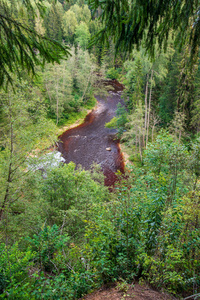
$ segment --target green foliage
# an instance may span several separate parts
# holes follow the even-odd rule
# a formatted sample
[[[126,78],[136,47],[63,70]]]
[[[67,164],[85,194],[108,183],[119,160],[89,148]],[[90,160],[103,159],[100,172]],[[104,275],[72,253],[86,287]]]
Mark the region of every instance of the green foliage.
[[[195,128],[198,133],[199,131],[199,124],[200,116],[199,118],[200,108],[199,88],[200,80],[199,82],[200,76],[200,67],[198,63],[198,68],[196,74],[194,84],[194,91],[193,98],[194,96],[194,101],[191,114],[192,114],[191,125]]]
[[[164,2],[161,0],[157,2],[146,2],[139,0],[124,1],[115,0],[111,2],[108,0],[102,2],[98,0],[89,0],[89,4],[94,11],[101,7],[102,12],[100,17],[103,22],[104,26],[93,39],[93,44],[98,40],[108,44],[110,36],[114,39],[116,52],[123,50],[126,54],[130,53],[135,45],[138,49],[142,42],[146,49],[150,51],[152,57],[155,52],[155,45],[158,44],[160,48],[166,49],[168,45],[169,37],[174,35],[179,48],[182,48],[185,42],[189,43],[191,47],[191,58],[195,60],[195,56],[198,51],[199,39],[199,20],[197,16],[198,8],[198,1],[191,1],[190,6],[186,0],[181,3],[177,0]]]
[[[117,128],[117,118],[115,117],[113,117],[110,122],[106,123],[105,126],[107,128]]]
[[[86,105],[92,102],[94,98],[93,94],[95,90],[95,85],[97,81],[97,78],[95,74],[96,66],[93,59],[93,56],[79,48],[75,53],[75,49],[73,47],[72,52],[72,56],[66,61],[62,61],[60,65],[57,64],[53,66],[48,64],[40,75],[43,84],[42,89],[45,90],[46,104],[48,108],[48,116],[52,119],[56,120],[57,125],[63,124],[68,119],[70,114],[76,112],[76,113],[81,111],[83,105],[87,106]]]
[[[122,280],[118,282],[116,288],[118,291],[125,293],[127,293],[127,292],[129,288],[129,286],[125,280],[121,279]]]
[[[154,257],[148,256],[144,257],[145,273],[146,276],[150,279],[151,283],[157,286],[164,286],[169,290],[174,292],[184,290],[188,290],[193,284],[193,287],[198,288],[199,284],[199,279],[198,272],[199,266],[198,262],[199,252],[199,239],[195,236],[198,235],[198,228],[196,231],[197,222],[193,223],[199,213],[197,206],[196,208],[197,203],[195,199],[197,195],[193,195],[189,194],[189,195],[172,207],[171,207],[165,212],[161,226],[162,234],[159,235],[158,246]],[[188,238],[190,241],[188,244]]]
[[[154,143],[149,144],[144,153],[144,164],[142,168],[133,166],[129,169],[128,176],[124,178],[120,177],[113,193],[109,194],[103,186],[103,178],[96,166],[91,173],[81,169],[76,170],[73,163],[47,171],[45,179],[37,179],[37,193],[31,195],[39,205],[44,204],[46,217],[41,228],[36,227],[30,231],[29,237],[12,246],[2,246],[2,254],[0,258],[2,265],[0,272],[2,298],[7,292],[15,299],[40,299],[42,293],[44,299],[78,299],[88,292],[104,283],[120,280],[119,288],[126,289],[126,283],[131,282],[135,276],[148,280],[153,286],[165,289],[175,294],[185,291],[189,292],[194,290],[198,292],[200,279],[199,274],[200,249],[199,230],[199,182],[193,190],[194,180],[198,174],[198,140],[191,145],[189,154],[184,145],[175,141],[173,136],[163,131],[157,137]],[[13,221],[17,216],[10,216],[6,223]],[[16,256],[21,259],[11,262]]]
[[[106,201],[107,196],[107,192],[106,188],[102,188],[102,185],[92,180],[93,176],[98,178],[98,181],[101,177],[101,175],[95,176],[84,170],[75,170],[75,163],[70,163],[57,169],[56,168],[48,173],[47,178],[43,183],[42,191],[41,197],[50,204],[49,213],[49,221],[54,224],[55,223],[61,225],[63,224],[65,231],[67,231],[69,235],[73,236],[75,233],[77,236],[84,233],[85,221],[94,217],[93,212],[93,208],[97,203]],[[94,172],[98,173],[94,170]]]
[[[189,161],[189,167],[196,178],[195,177],[194,189],[196,189],[197,182],[199,178],[200,174],[200,138],[198,138],[192,143],[191,148],[191,149]]]
[[[144,145],[145,130],[144,125],[144,111],[141,99],[139,99],[139,103],[137,104],[133,113],[127,117],[128,121],[125,125],[126,125],[126,129],[123,136],[123,139],[127,141],[129,146],[130,147],[134,145],[135,143],[135,149],[137,152],[137,147],[138,145],[140,155],[141,163],[142,161],[142,153]]]
[[[103,205],[99,210],[100,213],[93,222],[89,222],[87,228],[85,236],[87,241],[85,248],[86,261],[90,261],[90,267],[96,270],[97,278],[100,282],[100,284],[109,282],[110,281],[114,281],[121,277],[124,278],[132,278],[137,272],[137,268],[135,260],[139,251],[140,244],[139,239],[139,225],[140,211],[139,211],[131,197],[128,188],[120,188],[116,199],[107,205]]]
[[[66,41],[72,43],[74,39],[75,30],[78,24],[75,13],[73,11],[69,10],[68,11],[64,13],[63,20],[63,27],[64,35],[66,35]]]
[[[161,173],[169,176],[170,180],[169,190],[170,192],[169,201],[172,201],[176,192],[177,180],[178,176],[183,176],[183,171],[188,167],[185,164],[186,161],[188,161],[188,152],[186,147],[177,142],[173,142],[173,139],[168,134],[164,133],[163,135],[159,135],[156,140],[154,144],[149,144],[145,153],[146,153],[145,162],[150,166],[152,171],[156,174],[160,175]]]
[[[33,251],[37,253],[35,256],[35,261],[38,262],[40,269],[48,272],[53,270],[54,274],[57,270],[53,261],[53,258],[56,252],[60,249],[68,242],[69,238],[65,235],[61,235],[58,226],[54,225],[52,227],[46,226],[44,228],[38,235],[33,235],[33,238],[29,238],[28,241],[32,247]]]
[[[144,77],[142,65],[141,61],[141,57],[140,53],[138,53],[134,61],[126,61],[124,65],[126,72],[124,83],[126,88],[124,94],[126,97],[128,102],[128,106],[130,110],[134,109],[136,105],[138,105],[140,100],[141,102],[143,97],[144,96],[142,91],[143,89],[143,77]]]
[[[7,245],[0,243],[0,254],[1,252],[0,261],[0,269],[1,279],[3,280],[1,289],[0,298],[5,299],[6,295],[9,295],[9,298],[12,299],[27,299],[28,297],[28,292],[30,292],[29,287],[29,278],[28,273],[33,266],[34,253],[28,247],[25,252],[21,251],[17,243],[10,247],[6,246]],[[6,287],[7,294],[4,292]]]
[[[89,8],[88,5],[80,5],[77,3],[73,5],[64,13],[62,24],[62,26],[64,33],[64,37],[66,42],[71,44],[78,43],[81,48],[86,49],[90,36],[90,34],[96,32],[96,28],[97,24],[96,20],[91,20],[91,13]]]
[[[87,26],[84,22],[81,22],[80,25],[77,26],[75,32],[76,39],[75,40],[80,47],[85,50],[86,50],[87,46],[88,46],[88,42],[90,38],[90,35],[89,30]]]
[[[18,211],[17,206],[22,201],[26,184],[26,177],[28,180],[30,172],[27,170],[28,158],[31,153],[36,147],[40,148],[49,145],[55,141],[55,127],[52,122],[46,119],[46,115],[44,105],[40,98],[35,96],[32,89],[30,93],[28,85],[25,81],[22,85],[18,84],[17,94],[11,91],[8,93],[1,93],[1,103],[3,107],[1,128],[2,134],[0,141],[4,150],[0,152],[0,172],[2,180],[2,184],[0,190],[0,219],[2,220],[4,213],[8,212],[17,213]]]
[[[111,68],[107,70],[106,74],[106,78],[108,78],[114,80],[115,79],[119,79],[119,74],[118,70],[114,68]]]
[[[53,40],[59,41],[61,44],[63,35],[62,28],[62,19],[64,12],[62,8],[62,6],[58,1],[55,5],[55,3],[52,3],[50,8],[46,15],[45,14],[44,23],[46,30],[46,35]]]
[[[118,136],[121,137],[125,130],[127,122],[128,122],[127,113],[125,106],[121,105],[121,103],[118,103],[116,113],[117,118],[116,123],[116,124],[118,131]]]
[[[173,142],[173,137],[168,134],[169,133],[163,132],[163,134],[158,135],[155,142],[148,145],[144,162],[149,166],[154,173],[159,175],[161,172],[166,175],[169,171],[168,159],[167,159],[169,155],[169,150],[170,146]]]
[[[106,123],[105,126],[107,128],[116,128],[118,131],[118,137],[121,137],[125,130],[125,127],[128,120],[127,117],[127,113],[125,107],[120,104],[122,103],[118,103],[117,107],[116,116],[118,117],[113,117],[110,122]]]
[[[35,65],[44,65],[45,62],[60,62],[61,59],[69,55],[69,48],[36,32],[31,26],[20,21],[13,15],[11,7],[6,1],[1,1],[0,6],[1,13],[0,17],[1,23],[1,40],[0,49],[1,53],[0,58],[1,69],[0,74],[0,85],[1,87],[13,82],[13,74],[17,74],[20,79],[21,68],[26,70],[30,73],[35,74]],[[35,9],[33,3],[28,0],[24,1],[25,7],[26,16],[29,12],[33,19],[35,18]],[[36,7],[39,8],[40,12],[44,12],[44,5],[42,0],[40,3],[35,2]],[[19,11],[17,11],[17,15],[19,18]]]
[[[13,0],[7,4],[1,3],[2,19],[9,18],[2,27],[2,39],[3,67],[8,73],[4,78],[10,79],[10,72],[17,70],[22,79],[28,76],[20,67],[35,71],[35,65],[55,61],[61,64],[47,65],[34,81],[16,83],[15,93],[8,89],[8,94],[1,92],[0,121],[0,182],[0,299],[77,299],[105,283],[118,281],[118,289],[126,292],[128,283],[136,277],[148,281],[157,288],[164,289],[175,294],[199,292],[200,284],[199,194],[200,158],[199,138],[192,140],[188,133],[190,119],[194,130],[199,130],[198,88],[199,84],[197,66],[191,72],[189,46],[181,56],[171,46],[165,51],[158,51],[158,45],[171,38],[166,35],[171,25],[187,24],[186,11],[190,17],[196,4],[186,5],[186,0],[172,10],[172,2],[158,2],[160,12],[155,3],[136,1],[110,1],[106,11],[101,10],[105,22],[101,24],[96,18],[101,11],[94,12],[92,21],[90,8],[82,1],[45,1],[44,19],[28,0],[23,7]],[[49,168],[42,173],[36,168],[40,159],[38,149],[43,149],[54,143],[56,129],[45,113],[59,125],[65,124],[65,120],[81,116],[83,106],[94,104],[94,94],[98,94],[99,77],[97,71],[111,79],[122,78],[126,88],[123,93],[128,105],[129,116],[124,106],[118,105],[115,117],[105,127],[118,129],[118,134],[130,147],[134,158],[140,155],[141,165],[132,164],[124,176],[117,174],[118,180],[110,193],[104,185],[104,178],[99,166],[93,166],[90,172],[77,167],[72,163]],[[122,65],[122,51],[115,57],[114,44],[109,38],[110,48],[99,43],[87,51],[90,35],[96,33],[98,29],[109,24],[114,21],[107,30],[114,28],[118,48],[126,42],[126,50],[130,51],[132,44],[146,39],[148,48],[154,49],[155,59],[151,61],[142,48],[130,52],[130,59]],[[61,52],[66,54],[65,47],[56,42],[49,41],[45,36],[76,45],[67,61],[61,60]],[[161,117],[161,124],[166,126],[170,121],[169,132],[162,130],[154,138],[157,114]],[[10,47],[8,40],[9,35],[12,45],[19,47],[10,55],[14,58],[8,63]],[[198,21],[189,28],[195,35],[198,31]],[[149,12],[145,17],[138,8],[144,8]],[[191,144],[183,144],[183,136],[189,139]],[[183,41],[188,30],[184,30],[181,37]],[[102,10],[109,2],[105,1],[101,3]],[[55,59],[57,46],[61,51]],[[97,59],[101,68],[95,67]],[[149,22],[149,18],[153,17],[155,22]],[[161,26],[159,16],[164,20]],[[142,35],[145,28],[147,35]]]
[[[159,99],[159,107],[160,107],[159,111],[159,115],[161,119],[161,123],[166,126],[172,119],[173,117],[174,111],[176,110],[177,106],[177,97],[178,81],[178,77],[179,73],[178,66],[180,59],[180,54],[176,53],[178,52],[176,51],[172,59],[169,63],[168,68],[168,73],[165,81],[161,87],[161,91]]]

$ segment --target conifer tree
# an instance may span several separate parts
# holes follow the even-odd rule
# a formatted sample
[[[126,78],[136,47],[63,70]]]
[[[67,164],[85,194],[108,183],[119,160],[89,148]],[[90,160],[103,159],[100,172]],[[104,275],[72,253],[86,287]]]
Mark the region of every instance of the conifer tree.
[[[200,42],[200,35],[199,0],[184,1],[174,0],[165,1],[161,0],[156,1],[130,0],[107,0],[103,1],[97,0],[89,0],[90,7],[94,10],[101,9],[100,19],[104,22],[104,27],[100,30],[98,34],[94,39],[94,44],[97,38],[107,43],[111,35],[115,41],[116,51],[122,50],[128,53],[130,53],[135,44],[138,48],[143,40],[146,50],[147,48],[153,56],[154,53],[156,43],[157,43],[166,50],[168,40],[172,32],[179,47],[180,50],[186,41],[189,41],[191,48],[191,58],[193,59],[198,50]]]
[[[47,15],[44,19],[45,29],[46,27],[46,33],[48,37],[52,39],[57,41],[62,42],[63,37],[62,20],[64,12],[60,3],[54,4],[56,3],[53,3]]]
[[[28,169],[28,159],[34,149],[46,146],[48,139],[52,144],[55,140],[55,127],[52,122],[47,120],[45,117],[45,113],[44,106],[40,98],[36,97],[34,94],[34,90],[29,91],[28,83],[24,82],[20,85],[18,82],[18,87],[15,87],[16,94],[11,89],[7,92],[1,92],[0,103],[2,107],[2,120],[0,128],[1,132],[0,145],[2,151],[0,151],[0,173],[1,177],[0,198],[0,220],[2,219],[5,211],[10,211],[14,205],[23,199],[23,189],[25,185],[25,179],[29,173],[30,169]]]
[[[26,69],[30,73],[35,74],[35,65],[44,65],[45,62],[53,62],[55,61],[59,63],[60,59],[66,57],[69,53],[68,48],[56,41],[43,36],[35,31],[32,26],[20,22],[18,18],[19,10],[16,11],[16,7],[12,7],[6,0],[0,0],[0,71],[0,87],[1,87],[13,82],[12,75],[15,72],[20,78],[20,69]],[[35,19],[36,13],[34,6],[30,0],[25,0],[23,9],[26,9],[27,13]],[[44,8],[43,1],[35,2],[35,4],[41,14],[44,14]],[[13,8],[15,9],[13,13]]]
[[[194,102],[192,106],[191,116],[192,115],[191,121],[191,125],[195,130],[198,133],[200,130],[200,88],[199,90],[200,84],[200,66],[198,66],[198,68],[196,76],[194,83]]]

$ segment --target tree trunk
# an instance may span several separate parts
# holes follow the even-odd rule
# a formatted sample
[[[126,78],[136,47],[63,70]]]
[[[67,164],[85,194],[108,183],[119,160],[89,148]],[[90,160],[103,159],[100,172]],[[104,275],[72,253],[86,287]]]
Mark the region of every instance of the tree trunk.
[[[84,98],[88,88],[90,81],[90,79],[94,69],[93,68],[92,66],[91,69],[88,79],[84,92],[82,96],[82,97],[81,101],[83,101]]]
[[[58,80],[56,83],[56,114],[57,118],[56,125],[58,125],[58,121],[59,115],[58,117],[59,111],[59,106],[58,91]],[[58,76],[57,77],[58,79]]]
[[[153,72],[153,70],[151,70],[151,85],[149,97],[149,106],[148,110],[147,114],[148,112],[147,126],[146,141],[146,145],[147,147],[148,139],[149,129],[150,117],[151,103],[152,89]]]
[[[7,204],[9,200],[10,186],[11,181],[12,183],[12,168],[13,152],[14,148],[13,147],[13,138],[14,140],[13,131],[12,115],[11,106],[11,99],[10,97],[9,106],[10,106],[9,109],[10,128],[10,160],[8,172],[7,186],[3,202],[0,209],[0,220],[2,220],[3,214],[4,211]]]
[[[141,140],[141,136],[140,127],[139,129],[139,150],[141,162],[142,162],[142,149]]]
[[[144,136],[146,136],[147,124],[147,117],[148,111],[147,113],[148,107],[147,99],[148,97],[148,84],[149,84],[148,82],[149,78],[149,74],[147,74],[147,79],[145,93],[145,122],[144,126],[145,124],[144,129]]]

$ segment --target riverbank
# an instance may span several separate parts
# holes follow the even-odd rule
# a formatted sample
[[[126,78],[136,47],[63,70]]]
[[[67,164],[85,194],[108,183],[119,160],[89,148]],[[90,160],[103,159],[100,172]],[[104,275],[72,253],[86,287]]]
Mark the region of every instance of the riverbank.
[[[61,135],[66,131],[72,128],[74,128],[82,124],[84,121],[87,115],[97,108],[98,104],[96,98],[91,105],[84,107],[83,107],[81,111],[77,113],[72,113],[70,119],[66,120],[65,124],[60,126],[57,125],[55,131],[55,137],[57,137],[57,139]],[[54,151],[57,147],[57,140],[53,146],[50,142],[44,149],[35,149],[35,151],[33,151],[37,153],[37,155],[40,151],[43,155],[43,153],[46,153]]]
[[[133,165],[133,163],[129,158],[131,154],[128,153],[128,150],[126,146],[124,145],[126,144],[120,143],[119,144],[120,150],[123,156],[124,161],[124,165],[127,166],[127,164],[129,164]]]
[[[83,123],[87,115],[93,111],[93,110],[97,108],[98,105],[97,100],[95,100],[93,105],[90,106],[82,109],[82,111],[77,114],[77,118],[75,114],[75,116],[69,120],[67,120],[65,124],[61,126],[58,126],[58,131],[57,129],[56,135],[59,136],[65,132],[66,131],[70,129],[78,126]]]
[[[73,161],[76,165],[80,165],[87,170],[90,169],[93,163],[100,165],[105,176],[105,184],[109,186],[113,185],[116,180],[116,173],[119,169],[123,174],[124,170],[124,166],[131,163],[129,159],[130,156],[123,145],[120,145],[115,139],[116,130],[107,128],[104,125],[111,120],[115,116],[118,103],[124,104],[121,95],[122,85],[118,84],[115,81],[110,83],[112,87],[107,96],[97,96],[93,106],[85,109],[83,108],[79,115],[80,117],[76,119],[76,115],[71,117],[64,126],[60,126],[56,132],[56,136],[60,138],[54,147],[49,147],[48,150],[51,151],[57,150],[62,153],[62,157],[64,158],[66,163]],[[71,121],[74,120],[74,116],[76,120],[72,123]]]
[[[58,149],[64,158],[66,163],[73,161],[77,166],[81,165],[84,169],[89,170],[94,163],[100,165],[105,177],[105,185],[112,186],[117,178],[116,173],[118,170],[123,173],[124,171],[124,166],[122,154],[120,150],[118,141],[115,140],[116,130],[105,127],[105,124],[109,122],[116,114],[117,107],[118,103],[124,104],[121,95],[121,86],[115,86],[116,84],[114,80],[112,92],[110,90],[106,98],[97,94],[96,98],[99,104],[86,116],[84,123],[77,126],[78,122],[77,122],[75,127],[71,125],[72,128],[59,135],[60,142],[58,144]],[[65,127],[64,129],[69,129]]]
[[[96,104],[93,108],[85,110],[85,111],[82,117],[76,120],[74,123],[62,126],[58,131],[56,134],[58,136],[62,135],[64,132],[68,130],[76,127],[82,124],[84,121],[87,115],[93,111],[98,109],[99,104],[97,102]],[[121,152],[123,156],[124,161],[124,165],[127,166],[127,164],[129,164],[133,165],[133,162],[129,160],[130,154],[128,154],[127,148],[123,143],[119,143],[119,147]]]

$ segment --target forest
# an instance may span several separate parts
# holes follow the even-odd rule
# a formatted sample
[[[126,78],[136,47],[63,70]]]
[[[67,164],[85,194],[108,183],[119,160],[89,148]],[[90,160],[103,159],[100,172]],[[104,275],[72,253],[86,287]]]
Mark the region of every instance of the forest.
[[[95,0],[0,0],[0,295],[0,299],[57,299],[78,299],[107,284],[113,283],[123,286],[136,282],[147,282],[152,288],[169,294],[177,299],[198,299],[200,295],[200,66],[199,62],[200,28],[200,2],[196,0],[187,1]],[[106,98],[108,94],[105,82],[116,80],[124,86],[121,95],[124,105],[118,104],[116,114],[104,127],[116,130],[116,139],[120,140],[121,151],[126,159],[125,172],[116,172],[117,179],[113,187],[104,185],[105,177],[100,166],[91,162],[91,168],[87,170],[73,162],[63,163],[62,157],[56,161],[52,151],[58,143],[59,135],[78,120],[83,120],[89,111],[97,105],[96,94]]]

